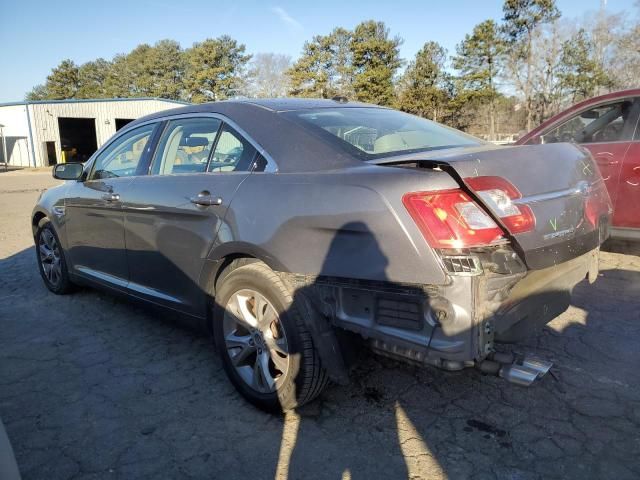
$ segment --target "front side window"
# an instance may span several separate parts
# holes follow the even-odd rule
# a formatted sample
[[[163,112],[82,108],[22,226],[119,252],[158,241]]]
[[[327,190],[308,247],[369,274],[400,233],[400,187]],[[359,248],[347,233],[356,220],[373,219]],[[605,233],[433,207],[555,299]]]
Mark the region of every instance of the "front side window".
[[[189,118],[170,121],[167,126],[158,144],[151,169],[151,173],[164,175],[186,173],[201,173],[206,171],[208,161],[222,123],[219,119],[211,118]]]
[[[616,103],[595,107],[580,113],[561,125],[544,134],[542,138],[544,143],[571,142],[588,144],[593,143],[603,143],[630,140],[632,129],[626,128],[626,124],[629,120],[632,102],[628,101]]]
[[[144,150],[155,128],[155,124],[150,124],[132,130],[116,140],[100,153],[95,162],[90,179],[93,180],[109,178],[133,176],[137,174],[139,164],[143,156]]]
[[[342,147],[363,160],[368,160],[386,156],[461,146],[480,145],[482,141],[456,130],[425,119],[391,109],[359,107],[349,107],[345,108],[326,108],[294,111],[282,113],[291,119],[316,132],[329,142]]]
[[[220,172],[249,171],[252,167],[253,162],[257,152],[253,145],[245,139],[231,127],[225,124],[222,129],[214,150],[208,169],[209,172]]]

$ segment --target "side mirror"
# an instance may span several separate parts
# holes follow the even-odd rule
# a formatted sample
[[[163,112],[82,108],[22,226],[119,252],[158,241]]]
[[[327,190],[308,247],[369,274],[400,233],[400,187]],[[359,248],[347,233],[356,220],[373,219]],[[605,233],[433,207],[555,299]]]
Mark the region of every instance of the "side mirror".
[[[79,180],[83,173],[84,167],[83,163],[62,163],[54,166],[53,171],[53,177],[60,180]]]

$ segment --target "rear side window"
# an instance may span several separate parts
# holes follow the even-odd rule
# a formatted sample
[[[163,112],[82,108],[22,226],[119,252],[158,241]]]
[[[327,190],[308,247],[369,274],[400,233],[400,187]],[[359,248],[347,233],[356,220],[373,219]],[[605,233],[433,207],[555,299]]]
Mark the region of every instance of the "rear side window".
[[[363,160],[408,153],[461,146],[478,145],[483,141],[456,130],[425,119],[391,109],[359,107],[344,107],[302,110],[282,113],[284,115],[313,130],[327,141],[345,149]]]
[[[208,171],[211,172],[220,172],[247,171],[251,170],[253,162],[256,156],[257,152],[253,145],[245,139],[231,127],[225,124],[222,129],[214,149],[213,155],[210,161]]]
[[[151,169],[151,174],[157,174],[164,175],[186,173],[201,173],[206,171],[208,162],[222,123],[219,119],[212,118],[191,118],[170,121],[167,126],[158,144]]]

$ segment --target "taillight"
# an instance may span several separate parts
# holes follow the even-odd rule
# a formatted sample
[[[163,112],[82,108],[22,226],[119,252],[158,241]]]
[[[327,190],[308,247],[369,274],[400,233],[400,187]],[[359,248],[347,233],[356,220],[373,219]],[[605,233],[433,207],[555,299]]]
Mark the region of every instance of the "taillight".
[[[529,206],[514,203],[513,201],[523,197],[517,188],[505,179],[500,177],[490,176],[480,176],[476,177],[466,178],[465,181],[485,203],[501,220],[507,228],[511,234],[518,234],[534,230],[535,226],[535,217]]]
[[[463,191],[459,189],[431,192],[416,192],[406,194],[403,198],[403,203],[425,238],[430,245],[435,248],[465,248],[489,245],[504,238],[502,229]]]

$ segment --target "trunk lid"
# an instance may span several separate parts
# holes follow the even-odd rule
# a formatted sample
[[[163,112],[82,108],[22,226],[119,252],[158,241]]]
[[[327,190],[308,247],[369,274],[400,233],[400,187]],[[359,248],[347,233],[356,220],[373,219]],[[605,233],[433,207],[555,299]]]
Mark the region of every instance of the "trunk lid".
[[[416,166],[438,166],[452,175],[471,193],[475,193],[465,179],[476,177],[501,177],[517,188],[522,196],[513,203],[528,206],[535,216],[535,227],[529,231],[510,235],[514,246],[531,269],[541,269],[569,260],[598,247],[608,234],[608,224],[612,208],[604,182],[591,156],[586,150],[567,143],[540,145],[502,147],[491,145],[469,148],[457,148],[410,155],[375,162],[381,164],[403,164],[415,162]],[[495,220],[506,228],[499,218],[499,214],[477,194],[475,200],[494,216]]]

